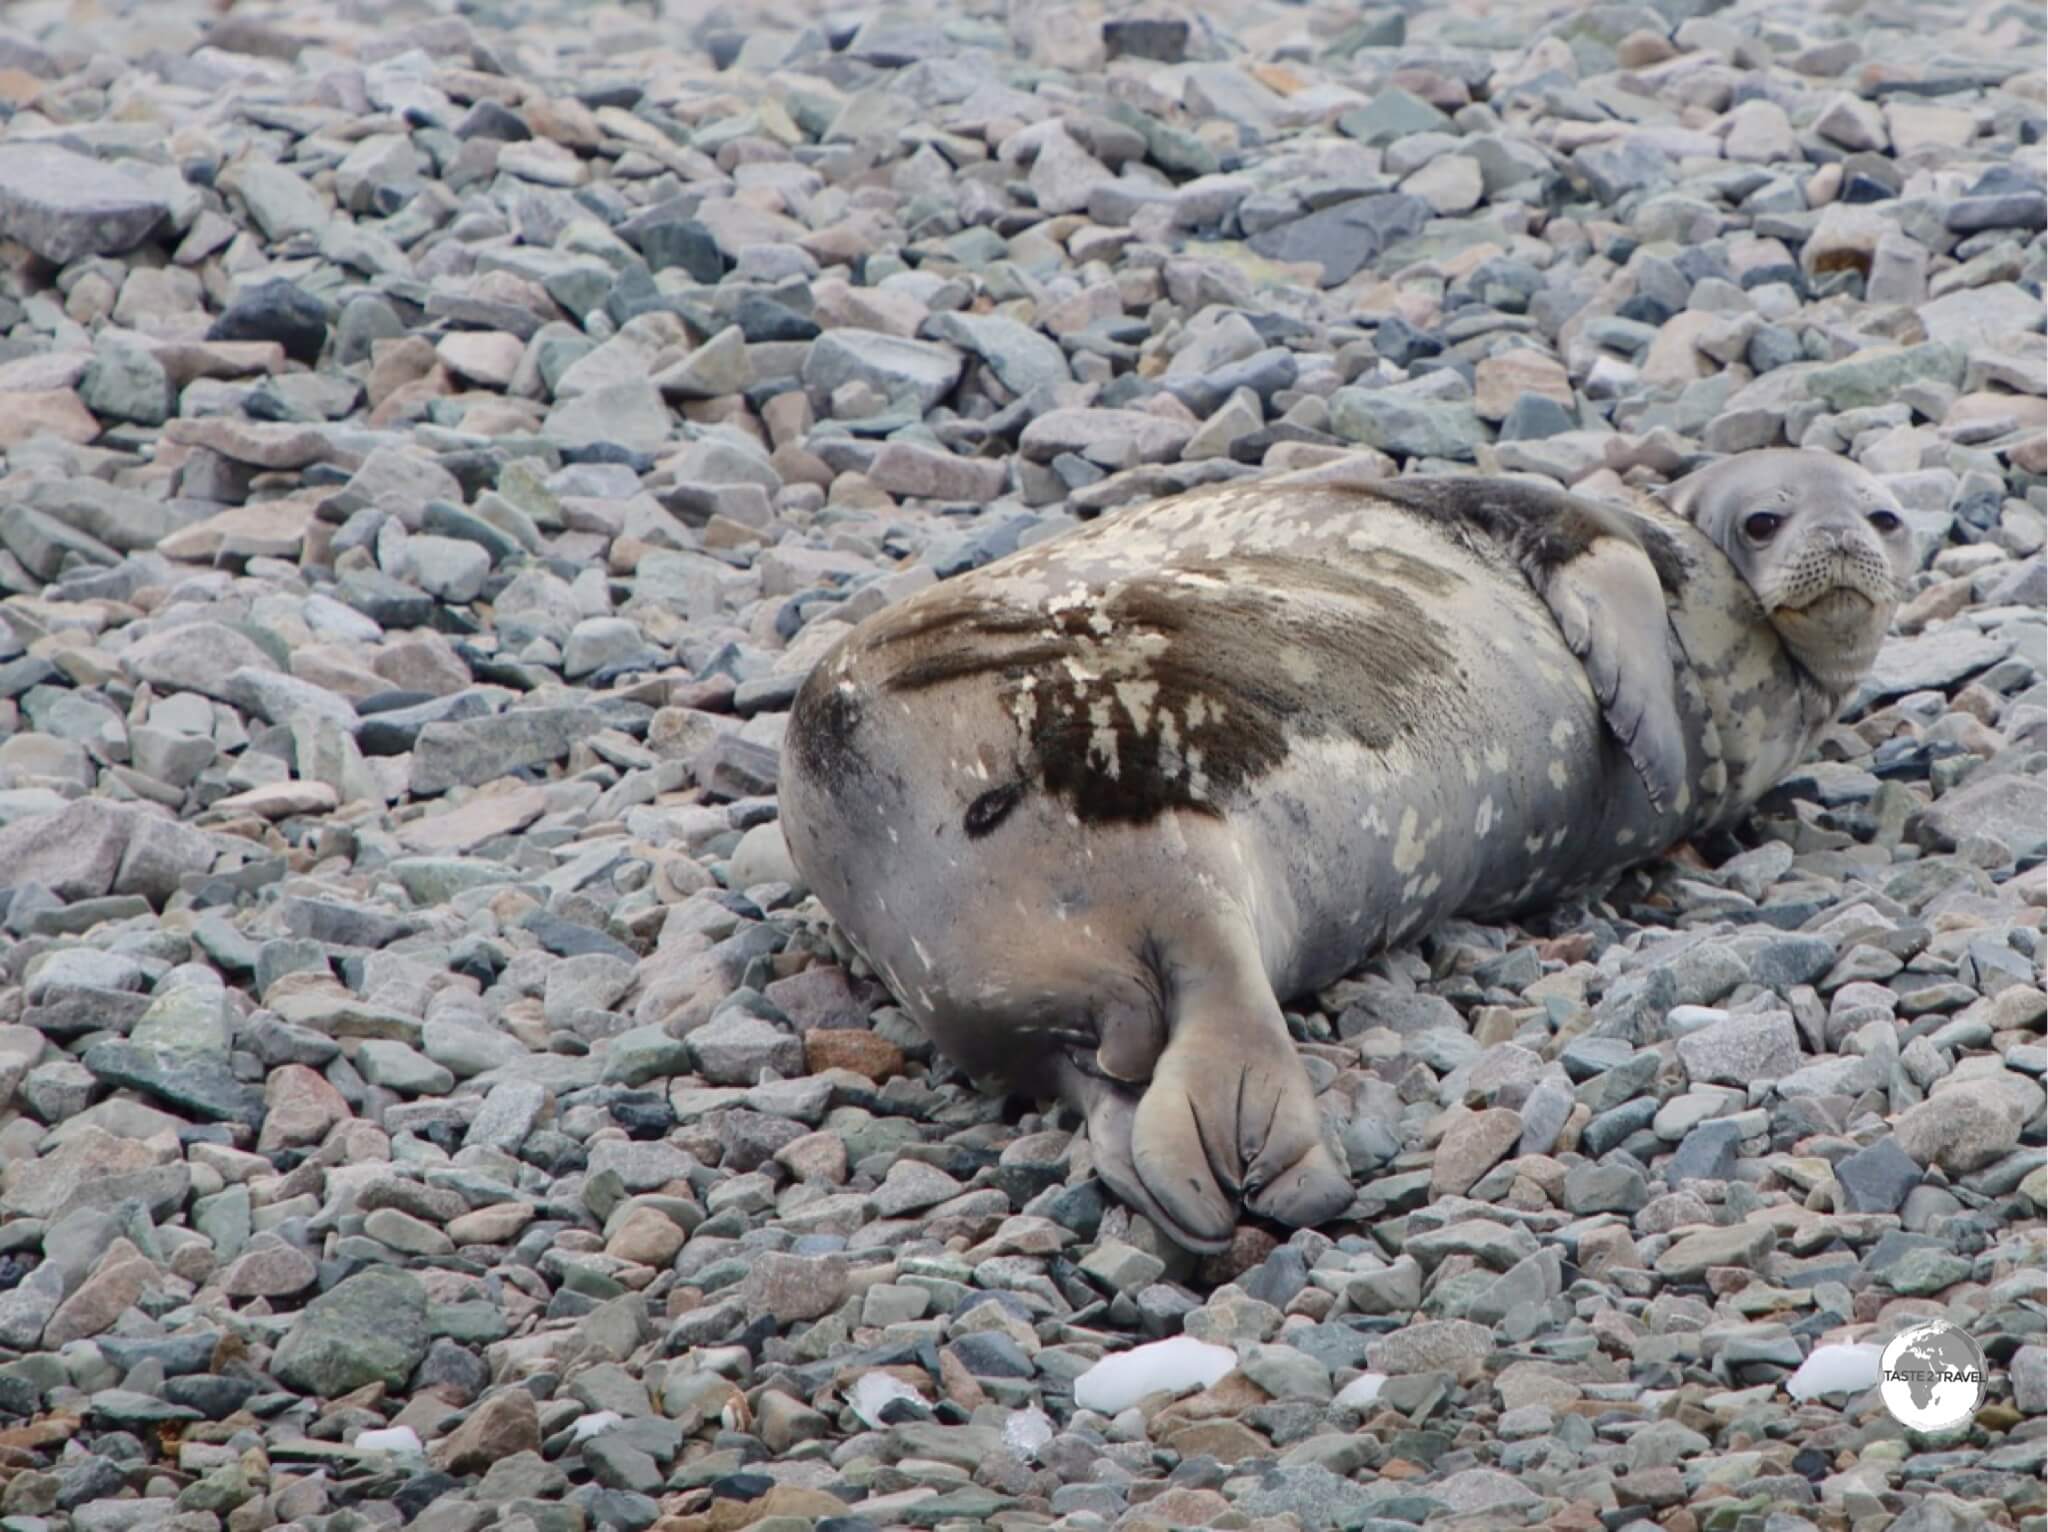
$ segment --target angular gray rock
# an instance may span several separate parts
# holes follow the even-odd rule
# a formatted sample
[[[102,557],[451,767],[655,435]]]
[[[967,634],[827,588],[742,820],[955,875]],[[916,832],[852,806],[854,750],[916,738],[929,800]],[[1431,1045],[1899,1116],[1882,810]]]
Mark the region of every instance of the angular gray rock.
[[[156,188],[110,164],[54,143],[0,143],[0,228],[46,260],[63,266],[89,255],[118,255],[135,248],[157,230],[170,213],[169,204]]]
[[[279,1380],[297,1391],[327,1400],[377,1381],[400,1389],[427,1353],[430,1339],[427,1292],[419,1278],[402,1269],[370,1268],[347,1278],[309,1302],[278,1345],[272,1368]]]

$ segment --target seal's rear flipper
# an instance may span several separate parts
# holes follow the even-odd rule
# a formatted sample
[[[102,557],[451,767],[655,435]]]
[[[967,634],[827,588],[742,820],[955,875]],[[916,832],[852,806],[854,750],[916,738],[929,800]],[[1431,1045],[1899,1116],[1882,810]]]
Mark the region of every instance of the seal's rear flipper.
[[[1325,1136],[1305,1067],[1293,1047],[1253,936],[1241,918],[1225,917],[1184,933],[1165,956],[1168,1043],[1137,1105],[1131,1124],[1131,1164],[1152,1199],[1169,1218],[1168,1232],[1194,1249],[1231,1236],[1241,1204],[1255,1213],[1298,1227],[1314,1226],[1346,1210],[1354,1198],[1350,1179]]]

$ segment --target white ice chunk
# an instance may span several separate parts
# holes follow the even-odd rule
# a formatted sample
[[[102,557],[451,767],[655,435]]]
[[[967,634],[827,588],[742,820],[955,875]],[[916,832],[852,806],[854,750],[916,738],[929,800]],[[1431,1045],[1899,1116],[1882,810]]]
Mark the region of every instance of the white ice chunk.
[[[1876,1386],[1880,1381],[1881,1346],[1854,1342],[1818,1345],[1783,1386],[1793,1399],[1801,1402],[1827,1394],[1855,1394]]]
[[[884,1429],[887,1423],[882,1419],[882,1410],[897,1399],[909,1401],[921,1410],[928,1410],[928,1404],[918,1392],[894,1377],[880,1371],[861,1374],[848,1393],[847,1401],[861,1420],[872,1429]]]
[[[1077,1406],[1112,1416],[1151,1394],[1164,1391],[1176,1393],[1213,1384],[1236,1366],[1236,1354],[1229,1348],[1179,1336],[1143,1345],[1101,1359],[1075,1381],[1074,1396]]]
[[[1363,1411],[1375,1403],[1389,1375],[1369,1371],[1362,1374],[1344,1387],[1332,1400],[1332,1407],[1342,1407]]]
[[[357,1435],[352,1444],[358,1450],[420,1455],[423,1451],[421,1440],[412,1428],[401,1426],[396,1428],[366,1429]]]
[[[1054,1424],[1044,1412],[1034,1405],[1014,1412],[1004,1422],[1003,1437],[1005,1445],[1014,1456],[1028,1462],[1055,1434]]]
[[[1133,1406],[1125,1409],[1112,1418],[1106,1435],[1110,1441],[1127,1443],[1149,1441],[1149,1430],[1147,1422],[1141,1410]]]
[[[572,1424],[572,1445],[581,1445],[624,1421],[623,1415],[616,1411],[604,1410],[581,1415]]]

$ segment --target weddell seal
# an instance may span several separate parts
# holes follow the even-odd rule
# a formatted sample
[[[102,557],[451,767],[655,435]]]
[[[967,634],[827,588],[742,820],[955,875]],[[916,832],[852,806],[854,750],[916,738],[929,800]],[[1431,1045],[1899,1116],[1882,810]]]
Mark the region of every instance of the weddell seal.
[[[821,659],[795,698],[779,787],[787,845],[810,888],[937,1046],[981,1085],[1065,1100],[1085,1117],[1098,1172],[1115,1192],[1191,1250],[1227,1244],[1240,1209],[1302,1227],[1343,1213],[1354,1192],[1287,1032],[1280,1001],[1314,990],[1446,917],[1499,918],[1599,885],[1694,833],[1730,824],[1802,758],[1873,660],[1910,565],[1910,535],[1889,492],[1858,466],[1815,452],[1771,449],[1725,460],[1623,510],[1520,479],[1449,477],[1372,481],[1354,458],[1307,471],[1196,490],[1106,517],[933,587],[862,622]]]

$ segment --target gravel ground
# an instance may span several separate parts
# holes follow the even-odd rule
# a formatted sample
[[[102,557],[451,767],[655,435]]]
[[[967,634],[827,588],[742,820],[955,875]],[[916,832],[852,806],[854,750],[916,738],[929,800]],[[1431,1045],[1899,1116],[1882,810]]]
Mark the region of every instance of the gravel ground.
[[[2048,1405],[2043,930],[2048,894],[2042,11],[2034,1],[1436,6],[1032,0],[911,9],[587,5],[12,0],[0,34],[0,1532],[1006,1528],[2042,1529]],[[1106,1197],[1070,1121],[975,1094],[844,951],[791,870],[775,818],[778,741],[798,679],[849,622],[945,576],[1144,496],[1362,450],[1398,471],[1525,472],[1612,497],[1718,454],[1787,441],[1852,455],[1908,506],[1923,564],[1876,672],[1822,748],[1747,823],[1523,928],[1460,924],[1359,970],[1290,1017],[1359,1186],[1346,1219],[1196,1264]],[[1964,1325],[1992,1359],[1986,1408],[1948,1434],[1910,1435],[1881,1409],[1864,1348],[1933,1315]]]

